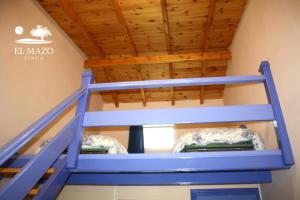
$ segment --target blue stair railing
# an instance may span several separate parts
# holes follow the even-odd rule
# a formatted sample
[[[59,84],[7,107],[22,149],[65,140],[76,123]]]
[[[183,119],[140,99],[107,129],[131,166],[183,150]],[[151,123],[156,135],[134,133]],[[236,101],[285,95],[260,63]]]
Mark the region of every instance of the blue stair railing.
[[[5,186],[0,189],[0,200],[13,200],[24,199],[30,191],[44,175],[47,170],[57,162],[59,157],[60,157],[65,149],[69,146],[69,152],[65,161],[59,159],[60,167],[56,167],[55,174],[50,176],[46,183],[43,184],[43,188],[40,195],[39,195],[34,199],[45,199],[46,197],[42,198],[42,194],[47,192],[47,188],[53,185],[57,178],[58,174],[60,174],[69,167],[75,167],[76,163],[76,158],[78,155],[78,147],[80,143],[80,135],[82,131],[82,123],[84,112],[87,107],[88,97],[89,99],[88,85],[92,80],[92,73],[89,71],[85,71],[82,76],[82,87],[41,118],[4,146],[1,148],[0,155],[0,166],[4,165],[10,159],[15,156],[17,152],[34,138],[52,122],[59,116],[76,102],[77,102],[77,108],[75,116],[73,118],[38,154],[34,155],[30,161],[22,168],[20,172],[15,175]],[[53,195],[48,195],[47,200],[50,196],[55,196],[52,189],[51,194]],[[55,183],[56,191],[59,192],[59,189]],[[63,186],[64,181],[60,180],[61,186]],[[67,178],[67,177],[65,172],[63,177]]]

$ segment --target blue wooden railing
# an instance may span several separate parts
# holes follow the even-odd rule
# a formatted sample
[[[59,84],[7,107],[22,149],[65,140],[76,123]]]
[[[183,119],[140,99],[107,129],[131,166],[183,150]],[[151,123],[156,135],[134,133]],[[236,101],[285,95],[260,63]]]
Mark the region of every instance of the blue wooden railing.
[[[71,173],[68,183],[81,184],[117,184],[121,183],[136,184],[158,184],[175,183],[186,180],[196,183],[219,184],[230,183],[226,177],[230,176],[235,183],[249,183],[254,180],[261,181],[269,181],[270,177],[267,171],[288,168],[294,164],[294,160],[276,90],[268,62],[262,62],[260,68],[261,76],[220,77],[179,79],[92,84],[92,75],[90,71],[86,71],[83,75],[81,88],[3,147],[0,152],[0,162],[1,166],[7,165],[7,161],[15,155],[23,146],[29,142],[70,106],[77,102],[77,109],[74,118],[57,134],[55,138],[25,164],[20,172],[9,181],[0,191],[0,199],[22,199],[41,178],[48,168],[52,166],[58,166],[55,174],[51,176],[35,199],[53,199],[59,190],[64,184]],[[187,153],[173,154],[156,154],[144,155],[140,154],[118,155],[79,155],[82,134],[85,127],[100,126],[121,126],[151,124],[188,123],[241,122],[239,121],[274,121],[279,146],[278,150],[228,152]],[[94,91],[120,90],[147,88],[206,85],[219,84],[239,84],[241,83],[264,83],[269,103],[264,105],[232,106],[196,108],[186,108],[151,110],[114,111],[94,112],[86,112],[90,93]],[[61,156],[62,151],[69,147],[67,156]],[[144,180],[148,176],[150,171],[155,178]],[[205,177],[207,180],[195,180],[195,177]],[[96,175],[86,174],[91,172],[102,172]],[[186,172],[202,172],[198,174],[191,174]],[[164,172],[161,176],[155,173]],[[165,172],[177,172],[172,174],[165,173]],[[124,172],[119,175],[115,172]],[[162,176],[168,178],[163,180]],[[181,175],[183,171],[187,173]]]
[[[16,153],[32,139],[38,135],[39,133],[68,108],[76,101],[87,92],[87,90],[82,88],[77,91],[57,106],[42,117],[28,128],[26,129],[20,134],[13,139],[8,143],[1,148],[0,157],[0,165],[1,165]]]

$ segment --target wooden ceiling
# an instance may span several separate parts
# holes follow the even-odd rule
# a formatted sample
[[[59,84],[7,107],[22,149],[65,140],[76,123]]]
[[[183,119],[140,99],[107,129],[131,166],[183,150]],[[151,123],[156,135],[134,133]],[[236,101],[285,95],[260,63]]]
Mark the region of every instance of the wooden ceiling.
[[[44,8],[88,57],[85,66],[92,68],[97,82],[110,82],[164,79],[221,76],[226,76],[227,61],[231,58],[230,52],[227,50],[231,43],[247,0],[38,0]],[[213,85],[215,86],[185,87],[115,91],[101,92],[104,102],[114,102],[116,106],[124,102],[142,102],[145,106],[147,102],[158,101],[171,101],[173,106],[177,100],[194,99],[200,99],[199,103],[203,103],[205,99],[218,99],[223,97],[224,85]]]

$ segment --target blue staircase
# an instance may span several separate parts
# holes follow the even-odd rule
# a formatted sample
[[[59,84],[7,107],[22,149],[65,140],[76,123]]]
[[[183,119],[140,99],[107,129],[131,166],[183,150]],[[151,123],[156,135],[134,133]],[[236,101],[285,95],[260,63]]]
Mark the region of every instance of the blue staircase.
[[[294,164],[294,160],[288,136],[270,68],[268,62],[262,62],[260,68],[261,76],[216,77],[145,81],[110,83],[92,84],[93,80],[91,71],[85,71],[82,76],[82,87],[0,149],[0,170],[21,168],[0,190],[0,200],[20,200],[26,198],[31,193],[34,200],[54,200],[65,184],[126,185],[217,184],[233,184],[266,183],[271,182],[271,170],[288,169]],[[82,134],[85,127],[106,126],[124,126],[150,124],[189,123],[245,122],[244,121],[274,121],[279,148],[274,150],[227,152],[213,152],[141,155],[137,154],[119,155],[79,155]],[[243,83],[264,83],[269,102],[268,104],[260,105],[227,106],[217,107],[144,110],[87,112],[87,107],[89,100],[89,96],[92,91],[121,90],[144,88],[151,88],[202,85],[225,84],[240,84]],[[38,153],[32,156],[18,156],[18,152],[44,129],[76,102],[77,107],[75,115],[65,127]],[[45,175],[49,169],[53,169],[52,174],[45,179]],[[65,156],[63,152],[68,147],[68,152]],[[32,190],[40,184],[39,190]]]

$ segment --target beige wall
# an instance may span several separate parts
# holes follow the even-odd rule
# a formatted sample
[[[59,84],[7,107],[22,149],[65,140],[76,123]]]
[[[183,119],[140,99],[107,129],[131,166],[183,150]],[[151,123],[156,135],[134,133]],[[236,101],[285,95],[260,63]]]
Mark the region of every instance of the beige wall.
[[[191,189],[197,189],[220,188],[236,188],[245,187],[249,188],[258,187],[255,185],[212,185],[208,186],[66,186],[63,191],[58,198],[58,200],[80,200],[84,199],[89,200],[190,200],[190,193]]]
[[[300,102],[299,104],[300,92],[299,86],[300,64],[299,54],[300,50],[300,0],[249,0],[245,11],[231,47],[233,58],[228,71],[228,75],[235,75],[258,74],[258,69],[260,61],[268,59],[271,63],[271,67],[277,88],[293,149],[294,155],[296,159],[296,164],[291,170],[276,172],[273,173],[273,183],[262,185],[262,191],[264,200],[283,200],[281,199],[293,200],[300,199],[300,170],[299,166],[300,150],[299,144],[300,138],[299,134],[300,130],[299,124]],[[265,102],[266,100],[262,87],[256,87],[251,91],[249,86],[245,88],[231,87],[227,87],[224,100],[224,104],[240,104],[261,102]]]
[[[36,120],[80,87],[81,79],[81,74],[83,70],[83,63],[85,56],[73,43],[59,27],[39,5],[36,1],[26,0],[2,0],[0,3],[0,19],[1,35],[0,58],[0,90],[1,92],[0,105],[1,114],[0,119],[0,136],[1,134],[0,146],[1,146],[18,134]],[[14,41],[21,38],[30,38],[29,31],[38,24],[48,27],[53,36],[46,38],[53,41],[53,43],[44,45],[37,45],[16,44]],[[35,47],[51,47],[55,50],[53,55],[46,55],[43,60],[36,60],[26,61],[22,55],[14,55],[14,47],[30,48]],[[70,111],[52,128],[48,132],[48,137],[58,131],[64,123],[70,119],[72,111]],[[23,35],[15,35],[15,28],[17,25],[21,26],[25,29]]]

